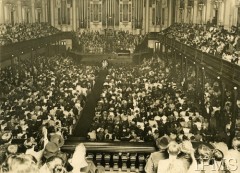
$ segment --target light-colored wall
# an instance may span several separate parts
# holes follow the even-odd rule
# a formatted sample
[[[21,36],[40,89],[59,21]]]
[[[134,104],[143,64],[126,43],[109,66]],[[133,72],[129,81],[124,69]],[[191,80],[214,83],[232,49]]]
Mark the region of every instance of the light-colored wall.
[[[176,22],[180,22],[180,12],[179,8],[180,0],[156,0],[160,6],[156,7],[157,3],[153,4],[153,6],[148,8],[150,0],[139,0],[136,2],[146,2],[145,6],[142,11],[143,15],[143,20],[142,29],[140,33],[153,32],[157,32],[171,25],[171,18],[174,17]],[[47,22],[48,19],[47,14],[47,0],[24,0],[26,1],[18,0],[0,0],[0,23],[11,23],[11,19],[10,15],[12,10],[14,14],[14,23],[23,23],[27,21],[26,14],[29,10],[29,15],[30,23],[37,22],[37,11],[41,11],[41,22]],[[240,0],[222,0],[222,2],[218,4],[218,24],[224,25],[225,28],[228,29],[233,25],[237,26],[238,11],[238,7],[240,7]],[[78,15],[80,12],[78,5],[81,0],[72,0],[72,5],[70,8],[70,25],[58,25],[58,8],[56,4],[58,0],[50,0],[51,8],[51,24],[56,27],[65,31],[74,31],[78,30],[79,22]],[[185,7],[183,11],[183,20],[185,24],[190,22],[199,24],[201,20],[199,9],[198,0],[194,0],[194,6],[192,7],[190,15],[187,12],[188,0],[184,0],[185,4]],[[214,4],[213,0],[205,0],[205,4],[202,13],[202,23],[205,24],[209,21],[211,21],[215,14],[216,7]],[[164,21],[164,25],[152,25],[152,8],[155,8],[156,13],[161,14],[161,17]],[[132,22],[127,25],[120,25],[114,29],[123,30],[127,30],[133,33],[139,33],[139,30],[135,29]],[[103,30],[102,24],[100,22],[99,25],[95,25],[91,24],[87,26],[89,30]],[[175,16],[171,16],[171,11],[175,8],[176,10]],[[176,6],[172,8],[173,1],[176,1]],[[164,9],[166,15],[162,16],[162,11]],[[120,5],[120,0],[112,0],[118,2]],[[137,14],[132,11],[132,15]],[[129,1],[130,4],[134,2]],[[89,2],[92,0],[88,0]]]
[[[219,25],[223,25],[225,29],[230,29],[232,25],[237,25],[237,21],[238,7],[240,7],[240,0],[220,0],[222,1],[218,3],[218,6],[216,6],[213,0],[205,0],[205,3],[202,12],[202,23],[206,25],[207,21],[211,21],[215,15],[216,8],[218,11],[218,19],[217,24]],[[194,0],[194,5],[192,9],[191,18],[194,24],[200,24],[201,18],[199,9],[198,0]],[[184,18],[184,23],[189,23],[187,15],[187,0],[183,0],[185,1],[185,7],[183,12]],[[176,6],[177,19],[176,22],[181,22],[180,19],[180,13],[179,6],[180,0],[175,0],[177,1]]]
[[[19,0],[0,0],[0,24],[3,23],[11,23],[11,11],[13,11],[14,17],[14,23],[23,23],[27,22],[26,18],[26,14],[28,10],[29,11],[30,19],[29,23],[33,23],[37,21],[37,12],[40,11],[41,13],[40,22],[46,22],[46,6],[47,0],[29,0],[25,1]]]

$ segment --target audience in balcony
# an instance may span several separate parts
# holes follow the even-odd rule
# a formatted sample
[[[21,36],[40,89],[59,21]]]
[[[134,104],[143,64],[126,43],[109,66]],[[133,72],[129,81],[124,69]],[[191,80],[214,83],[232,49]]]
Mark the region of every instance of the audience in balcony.
[[[177,23],[175,24],[170,26],[170,27],[163,31],[163,33],[167,35],[168,37],[173,38],[185,44],[193,47],[207,53],[212,54],[216,56],[219,56],[228,61],[232,62],[236,64],[240,64],[239,56],[240,46],[240,40],[238,34],[238,32],[235,27],[232,27],[230,32],[229,32],[222,27],[224,26],[215,27],[217,26],[208,26],[210,27],[188,24],[181,24]]]
[[[24,24],[21,23],[13,25],[11,24],[1,24],[0,27],[0,46],[10,44],[39,38],[44,37],[55,34],[61,31],[59,31],[59,30],[47,23],[38,23]]]

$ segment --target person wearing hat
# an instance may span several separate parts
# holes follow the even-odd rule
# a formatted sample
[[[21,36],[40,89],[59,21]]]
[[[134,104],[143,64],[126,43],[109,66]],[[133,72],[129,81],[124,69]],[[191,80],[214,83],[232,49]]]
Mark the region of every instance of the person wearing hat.
[[[158,162],[161,160],[167,159],[168,157],[168,152],[167,154],[166,150],[168,147],[169,142],[170,140],[168,136],[162,136],[162,137],[157,139],[156,141],[156,145],[159,150],[159,151],[151,153],[146,163],[145,170],[145,172],[150,173],[157,173],[158,167]]]
[[[0,137],[0,145],[3,144],[11,144],[12,138],[13,138],[12,134],[13,133],[9,131],[5,131]]]
[[[197,148],[196,152],[197,164],[197,170],[195,166],[195,171],[193,172],[199,172],[203,171],[207,173],[210,173],[214,168],[214,167],[211,162],[212,162],[213,158],[213,153],[210,147],[205,144],[200,144]]]
[[[44,158],[48,159],[49,158],[53,156],[56,156],[60,150],[59,149],[58,145],[56,143],[52,142],[48,142],[45,147],[43,154]]]
[[[64,145],[64,139],[61,135],[54,133],[56,134],[52,134],[50,137],[50,142],[52,142],[58,145],[59,149],[60,148]]]
[[[193,160],[191,156],[191,153],[195,152],[194,151],[194,149],[192,143],[188,140],[183,140],[181,144],[179,144],[180,148],[180,153],[179,153],[177,158],[181,160],[182,160],[184,166],[186,170],[189,169],[190,165],[192,164]]]
[[[240,170],[240,139],[236,137],[234,139],[233,137],[232,144],[232,149],[228,150],[224,159],[225,159],[225,162],[228,169],[229,171],[230,169],[231,173],[238,173]]]
[[[46,163],[45,163],[40,167],[39,172],[40,173],[67,173],[67,172],[64,166],[63,167],[64,163],[64,162],[62,158],[58,156],[52,156],[46,159]]]
[[[28,154],[34,156],[38,163],[40,163],[41,157],[42,159],[44,149],[37,151],[36,152],[35,148],[37,144],[34,138],[33,137],[29,137],[31,138],[26,139],[24,143],[24,148],[25,146],[26,150],[25,154]],[[48,140],[46,139],[44,139],[44,146],[45,146],[47,142],[48,144]]]

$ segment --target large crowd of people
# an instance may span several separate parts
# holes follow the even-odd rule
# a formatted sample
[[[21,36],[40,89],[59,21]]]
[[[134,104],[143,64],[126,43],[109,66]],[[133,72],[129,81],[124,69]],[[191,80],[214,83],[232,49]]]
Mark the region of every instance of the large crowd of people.
[[[103,70],[109,70],[103,85],[103,90],[95,108],[95,115],[88,133],[86,137],[88,141],[106,141],[151,142],[156,143],[159,151],[152,153],[146,161],[145,172],[150,173],[191,173],[201,171],[207,173],[216,172],[220,173],[239,172],[240,166],[240,138],[236,135],[232,140],[230,132],[232,124],[233,113],[240,115],[240,104],[238,103],[236,112],[233,111],[233,92],[227,88],[223,91],[218,80],[205,76],[205,83],[200,86],[196,86],[196,75],[195,70],[190,64],[185,75],[182,71],[181,62],[169,59],[165,61],[160,56],[150,58],[146,57],[140,65],[127,64],[115,66],[103,65]],[[15,59],[14,63],[10,66],[0,70],[0,172],[7,173],[58,173],[101,172],[94,164],[86,159],[86,148],[82,143],[77,145],[72,155],[61,151],[64,141],[71,134],[85,104],[88,96],[95,84],[95,80],[100,70],[99,66],[77,64],[69,57],[56,56],[50,57],[38,56],[28,60]],[[208,53],[221,56],[226,59],[227,54],[232,57],[227,59],[232,62],[238,63],[238,58],[232,58],[238,51],[238,37],[235,32],[228,32],[221,28],[176,24],[167,29],[163,33],[180,41]],[[103,53],[109,45],[113,51],[120,49],[130,50],[140,43],[143,36],[135,36],[126,32],[119,31],[111,39],[97,32],[84,32],[78,35],[81,42],[87,52]],[[34,38],[27,26],[25,32],[30,34],[26,34],[24,39],[16,33],[9,37],[11,41],[4,44],[26,40]],[[48,27],[44,24],[32,24],[40,29],[39,37],[59,32],[54,29],[49,32],[42,29],[40,25]],[[12,140],[22,139],[24,143],[19,145],[13,144]],[[7,28],[2,25],[1,33],[6,36]],[[23,26],[9,28],[22,31]]]
[[[210,54],[221,57],[226,60],[234,63],[239,65],[240,63],[239,57],[240,49],[240,43],[239,34],[236,28],[237,27],[232,27],[230,32],[226,30],[222,27],[224,26],[207,26],[187,24],[177,23],[170,26],[170,27],[163,31],[163,34],[166,34],[168,37],[173,38],[185,44],[193,47]]]
[[[206,78],[204,93],[204,109],[195,104],[196,99],[195,90],[194,70],[189,68],[187,77],[182,82],[182,77],[180,64],[173,66],[173,61],[169,60],[167,65],[161,58],[144,59],[143,64],[137,66],[129,65],[108,67],[108,72],[101,97],[95,109],[96,114],[88,135],[88,141],[108,141],[155,142],[160,151],[152,153],[147,160],[145,171],[149,173],[153,172],[166,173],[180,173],[203,171],[210,173],[216,165],[223,164],[217,169],[218,173],[236,172],[239,165],[239,155],[240,140],[237,136],[230,142],[229,133],[232,113],[231,108],[232,94],[227,90],[224,102],[224,115],[220,115],[220,108],[221,94],[219,84],[216,80]],[[87,96],[94,84],[99,67],[93,66],[74,65],[70,58],[56,57],[37,57],[31,62],[18,60],[15,65],[1,70],[1,115],[0,154],[1,172],[15,173],[27,170],[31,173],[59,172],[64,173],[77,173],[81,170],[93,172],[98,169],[93,162],[85,159],[86,149],[83,144],[77,145],[73,155],[60,151],[63,145],[67,135],[71,134],[71,130],[83,107]],[[17,145],[11,143],[16,138],[25,140],[23,144]],[[198,143],[197,147],[192,145]]]
[[[0,46],[4,45],[8,45],[8,44],[20,42],[33,39],[44,37],[58,33],[61,31],[47,23],[34,23],[24,24],[20,23],[18,24],[13,25],[11,24],[0,24]]]
[[[95,117],[88,134],[88,139],[92,141],[135,141],[133,142],[153,141],[164,135],[168,135],[181,141],[184,138],[195,141],[213,141],[221,135],[225,142],[229,143],[227,134],[225,130],[231,123],[231,118],[232,110],[230,110],[232,98],[227,98],[224,102],[225,106],[223,109],[224,115],[220,113],[221,94],[226,94],[221,93],[219,83],[215,80],[207,80],[205,85],[204,100],[201,104],[195,100],[200,100],[201,95],[196,95],[195,81],[195,75],[192,68],[188,73],[188,78],[183,83],[181,80],[180,64],[177,65],[177,68],[171,64],[167,65],[160,59],[152,59],[145,61],[141,66],[131,67],[133,66],[117,67],[113,67],[109,69],[109,74],[106,79],[103,92],[95,110]],[[173,68],[180,70],[173,74]],[[225,131],[222,135],[221,131]],[[231,96],[228,91],[227,94]]]
[[[143,35],[134,35],[124,31],[115,31],[111,36],[104,34],[99,33],[101,32],[95,31],[96,32],[90,31],[84,31],[82,32],[77,32],[77,37],[79,41],[79,44],[82,45],[83,51],[87,53],[111,53],[116,52],[119,50],[128,50],[131,52],[133,52],[135,48],[138,44],[140,44],[144,37]]]
[[[95,83],[95,76],[97,75],[98,67],[92,66],[74,65],[70,58],[65,58],[58,56],[53,57],[38,57],[33,60],[29,60],[19,61],[16,65],[5,68],[1,70],[0,85],[0,91],[1,99],[0,103],[1,125],[1,134],[9,133],[15,138],[26,139],[24,138],[32,137],[36,138],[40,127],[46,125],[50,133],[51,132],[63,133],[64,137],[72,133],[73,127],[79,117],[80,113],[84,106],[88,95]]]
[[[63,145],[65,140],[72,132],[77,120],[79,119],[87,98],[95,83],[95,78],[98,74],[99,66],[76,65],[70,57],[62,57],[57,55],[52,57],[39,56],[29,60],[16,60],[14,65],[1,69],[0,78],[0,154],[1,172],[15,173],[19,172],[38,173],[53,173],[51,172],[62,173],[67,172],[77,173],[76,169],[84,168],[85,169],[91,169],[94,173],[96,168],[94,164],[90,162],[83,162],[85,158],[84,150],[86,150],[84,146],[76,147],[76,153],[82,152],[82,158],[80,161],[73,155],[73,159],[66,153],[61,152],[60,149]],[[16,140],[24,141],[24,143],[16,144]],[[65,167],[68,162],[69,166]]]

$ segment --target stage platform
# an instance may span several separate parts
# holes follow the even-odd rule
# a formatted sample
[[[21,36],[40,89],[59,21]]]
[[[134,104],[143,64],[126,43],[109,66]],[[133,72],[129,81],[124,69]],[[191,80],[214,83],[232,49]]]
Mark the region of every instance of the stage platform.
[[[91,54],[81,53],[76,51],[73,51],[69,52],[69,55],[73,57],[78,61],[82,62],[83,63],[95,63],[102,62],[104,60],[108,60],[109,63],[118,64],[132,63],[133,61],[133,57],[130,53],[130,55],[124,55],[118,56],[118,55],[113,53],[111,54]]]

